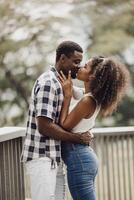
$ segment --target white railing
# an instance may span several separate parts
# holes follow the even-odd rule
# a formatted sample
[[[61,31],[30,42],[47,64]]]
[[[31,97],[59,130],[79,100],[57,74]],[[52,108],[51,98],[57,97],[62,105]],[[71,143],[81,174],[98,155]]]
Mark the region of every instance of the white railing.
[[[93,130],[95,137],[92,145],[96,152],[98,156],[99,160],[99,170],[96,182],[96,186],[97,200],[134,200],[134,190],[133,192],[134,184],[134,127],[115,127],[113,128],[97,128]],[[0,200],[25,200],[24,181],[24,172],[23,167],[21,162],[20,164],[20,156],[22,148],[22,140],[25,135],[25,128],[13,127],[5,127],[0,129]],[[26,197],[27,195],[27,187],[26,189]],[[68,199],[72,199],[69,196]]]
[[[20,156],[22,148],[22,137],[25,135],[24,128],[14,127],[7,127],[3,128],[0,128],[0,200],[23,200],[25,199],[24,190],[24,180],[23,167],[21,163],[20,162]]]
[[[100,200],[133,200],[134,198],[134,192],[133,187],[134,189],[134,127],[117,127],[113,128],[109,128],[95,129],[94,132],[96,136],[95,140],[94,141],[94,148],[98,156],[99,160],[99,170],[96,183],[97,199]]]

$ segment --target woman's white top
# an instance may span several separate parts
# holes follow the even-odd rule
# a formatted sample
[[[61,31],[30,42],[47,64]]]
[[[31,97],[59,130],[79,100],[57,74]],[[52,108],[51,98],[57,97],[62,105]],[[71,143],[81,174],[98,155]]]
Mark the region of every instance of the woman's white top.
[[[96,108],[93,114],[90,118],[86,119],[85,118],[80,121],[71,131],[75,133],[84,132],[85,132],[94,127],[95,123],[95,120],[100,110],[100,107],[97,103],[97,102],[91,93],[87,93],[85,94],[84,94],[82,98],[85,96],[90,96],[95,100],[96,104]],[[79,100],[77,100],[75,104],[72,105],[74,106],[70,106],[69,112],[71,112],[71,111],[81,99]]]

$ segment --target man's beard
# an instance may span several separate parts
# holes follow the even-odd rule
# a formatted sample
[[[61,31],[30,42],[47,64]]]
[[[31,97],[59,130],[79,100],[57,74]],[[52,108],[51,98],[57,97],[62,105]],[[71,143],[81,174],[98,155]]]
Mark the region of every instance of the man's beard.
[[[76,74],[72,73],[74,74],[71,74],[72,79],[76,79]]]
[[[75,73],[71,71],[71,77],[72,79],[76,79],[76,73]],[[64,73],[67,78],[68,76],[68,72],[62,72]]]

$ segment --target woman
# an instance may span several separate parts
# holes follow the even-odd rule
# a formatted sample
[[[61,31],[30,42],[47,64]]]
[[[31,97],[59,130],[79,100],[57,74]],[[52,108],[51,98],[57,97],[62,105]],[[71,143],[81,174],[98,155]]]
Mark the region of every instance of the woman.
[[[109,58],[95,57],[97,58],[90,59],[84,67],[80,68],[76,78],[84,82],[85,89],[85,93],[82,98],[78,101],[74,107],[70,109],[70,103],[73,93],[71,77],[71,73],[70,71],[67,79],[62,72],[59,76],[59,80],[62,86],[64,94],[64,100],[62,109],[60,117],[60,125],[65,129],[80,133],[89,129],[93,128],[97,115],[99,114],[103,117],[111,114],[115,110],[121,99],[126,89],[127,84],[129,79],[129,75],[128,71],[125,66]],[[97,173],[98,167],[98,162],[96,154],[90,146],[68,143],[62,143],[62,157],[67,167],[67,175],[70,192],[72,196],[73,200],[95,200],[94,180]]]

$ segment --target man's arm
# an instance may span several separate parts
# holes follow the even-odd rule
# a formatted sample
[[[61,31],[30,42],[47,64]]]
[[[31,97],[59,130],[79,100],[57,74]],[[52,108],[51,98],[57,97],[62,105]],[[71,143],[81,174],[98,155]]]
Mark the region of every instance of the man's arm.
[[[41,135],[47,136],[56,140],[66,141],[70,142],[86,144],[89,144],[90,138],[90,134],[85,133],[80,135],[81,134],[74,134],[63,129],[59,126],[57,124],[53,123],[53,121],[55,118],[57,110],[56,105],[56,104],[52,102],[57,102],[57,95],[55,85],[52,80],[45,80],[47,81],[43,84],[45,85],[40,86],[35,95],[35,99],[36,107],[35,105],[36,110],[35,111],[37,122],[38,129]]]
[[[46,117],[37,117],[37,122],[39,133],[45,136],[47,136],[56,140],[58,140],[70,142],[84,144],[88,145],[91,140],[91,136],[89,132],[81,133],[83,134],[72,133],[65,130],[58,125],[54,123],[53,122],[52,120]]]

